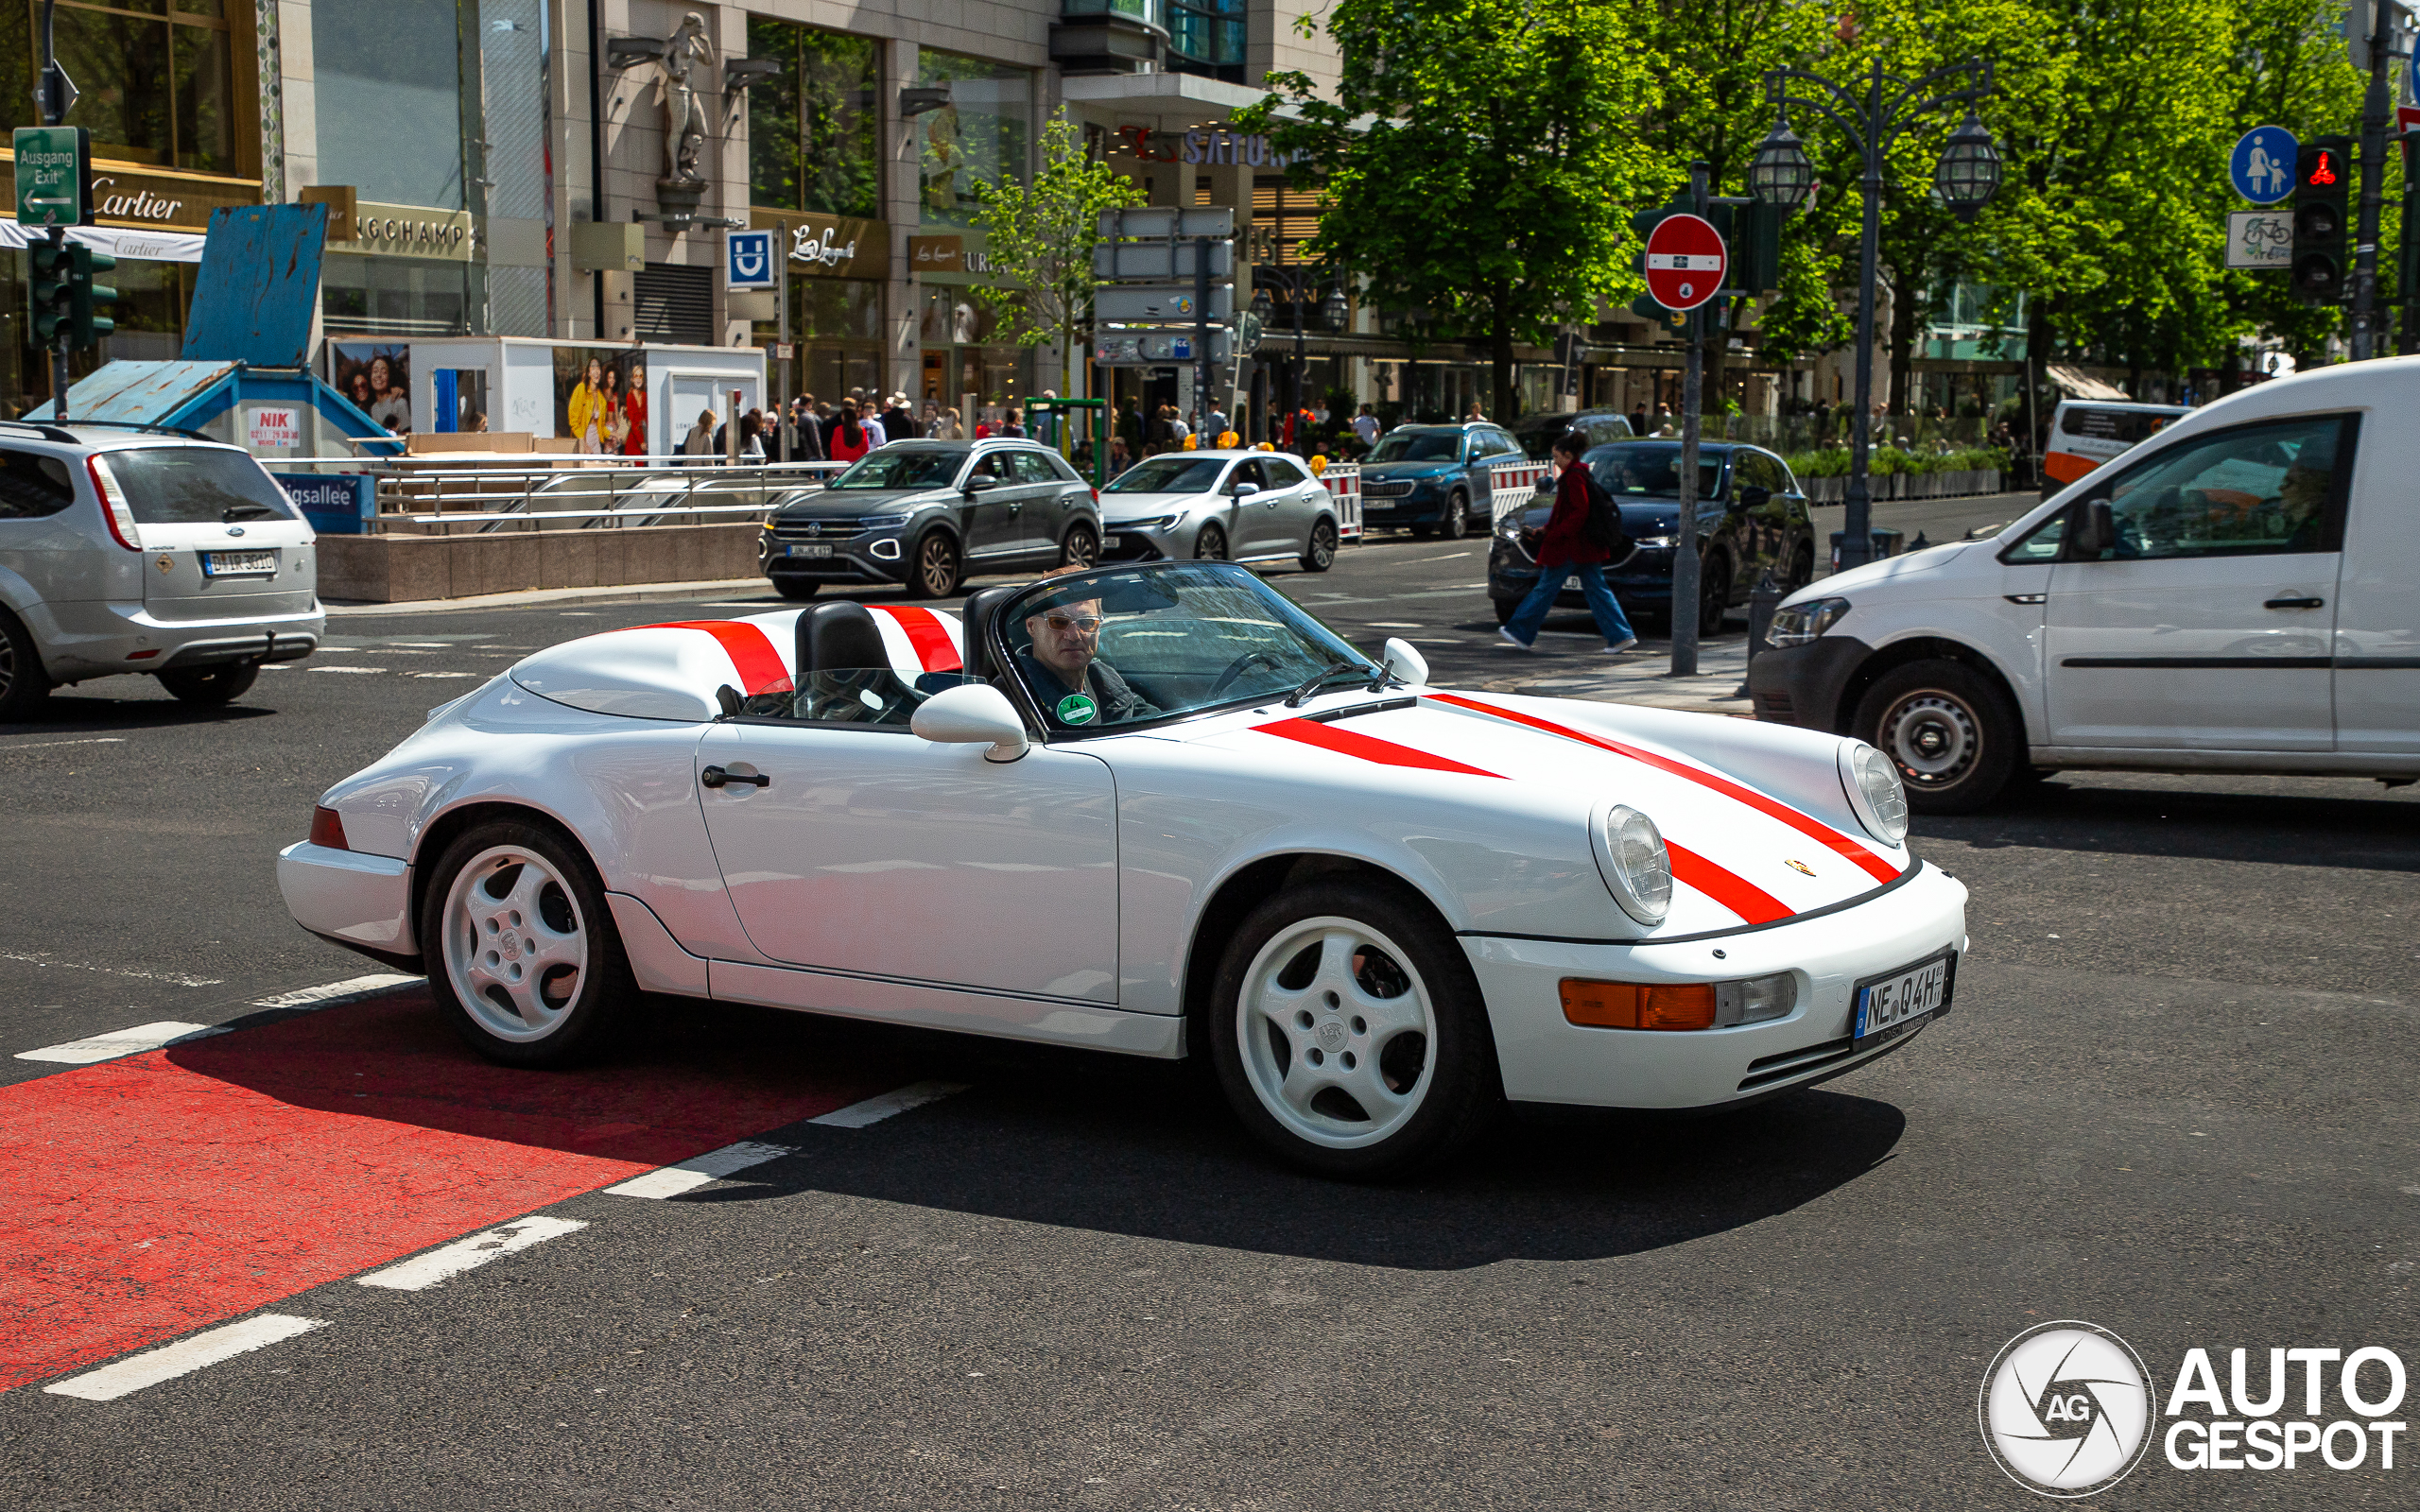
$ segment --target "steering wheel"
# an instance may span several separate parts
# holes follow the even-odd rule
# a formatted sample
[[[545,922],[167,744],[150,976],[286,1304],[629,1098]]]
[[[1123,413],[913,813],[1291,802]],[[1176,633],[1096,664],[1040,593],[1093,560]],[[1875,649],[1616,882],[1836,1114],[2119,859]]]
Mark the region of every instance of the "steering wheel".
[[[1272,654],[1263,650],[1253,650],[1239,655],[1225,667],[1210,688],[1208,697],[1215,698],[1224,692],[1251,666],[1256,662],[1274,670],[1280,670],[1280,663]]]

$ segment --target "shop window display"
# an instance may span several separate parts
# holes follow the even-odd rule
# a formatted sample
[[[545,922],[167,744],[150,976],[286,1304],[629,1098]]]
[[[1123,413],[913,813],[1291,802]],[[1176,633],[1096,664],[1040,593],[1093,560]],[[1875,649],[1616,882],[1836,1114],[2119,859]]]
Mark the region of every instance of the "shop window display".
[[[749,20],[749,57],[779,63],[783,72],[753,84],[747,93],[750,140],[751,203],[756,206],[871,219],[880,218],[876,42],[752,15]]]
[[[172,8],[148,0],[111,9],[60,0],[55,18],[56,52],[80,93],[65,122],[90,130],[95,159],[226,174],[239,171],[231,27],[220,0],[178,0]],[[0,6],[0,115],[10,128],[39,124],[31,95],[39,43],[32,6]]]

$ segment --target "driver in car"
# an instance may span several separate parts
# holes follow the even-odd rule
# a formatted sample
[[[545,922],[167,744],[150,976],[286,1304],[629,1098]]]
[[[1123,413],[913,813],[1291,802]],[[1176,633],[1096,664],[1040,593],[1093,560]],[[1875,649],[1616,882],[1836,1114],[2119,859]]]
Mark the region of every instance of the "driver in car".
[[[1014,653],[1019,671],[1055,727],[1079,728],[1156,718],[1164,713],[1136,692],[1114,667],[1098,659],[1103,608],[1099,597],[1075,597],[1090,590],[1073,587],[1060,594],[1046,595],[1024,620],[1031,646]]]

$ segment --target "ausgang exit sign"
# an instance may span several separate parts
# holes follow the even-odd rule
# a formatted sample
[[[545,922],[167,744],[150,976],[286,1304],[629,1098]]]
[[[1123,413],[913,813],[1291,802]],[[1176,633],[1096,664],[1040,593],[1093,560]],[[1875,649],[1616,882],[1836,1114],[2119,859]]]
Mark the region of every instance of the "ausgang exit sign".
[[[89,177],[88,137],[85,129],[73,127],[19,127],[13,130],[16,219],[25,227],[71,226],[84,222]]]

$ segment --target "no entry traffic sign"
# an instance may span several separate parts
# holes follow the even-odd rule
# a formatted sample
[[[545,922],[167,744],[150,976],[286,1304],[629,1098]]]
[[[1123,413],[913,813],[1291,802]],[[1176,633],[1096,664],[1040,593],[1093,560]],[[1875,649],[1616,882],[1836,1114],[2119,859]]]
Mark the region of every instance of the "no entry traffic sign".
[[[1667,308],[1678,311],[1692,310],[1711,299],[1722,284],[1728,253],[1720,234],[1709,221],[1691,213],[1666,216],[1649,234],[1646,250],[1646,280],[1651,297]]]

